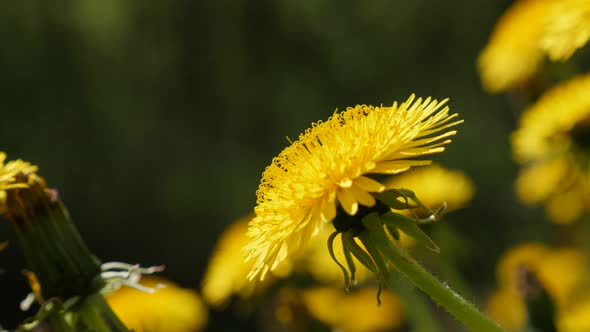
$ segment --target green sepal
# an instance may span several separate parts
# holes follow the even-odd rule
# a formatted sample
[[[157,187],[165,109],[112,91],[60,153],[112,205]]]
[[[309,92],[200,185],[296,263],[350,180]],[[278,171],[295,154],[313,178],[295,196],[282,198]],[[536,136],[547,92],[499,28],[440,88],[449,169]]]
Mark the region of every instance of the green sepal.
[[[427,234],[423,232],[414,219],[397,213],[389,212],[382,215],[381,218],[382,222],[387,226],[395,228],[400,230],[415,239],[417,243],[437,253],[441,250]]]
[[[416,195],[413,191],[403,188],[398,189],[390,189],[380,193],[375,193],[374,197],[384,204],[391,208],[395,210],[403,210],[419,208],[423,209],[430,214],[435,214],[432,210],[422,203],[420,199]]]
[[[336,232],[331,233],[327,241],[328,251],[332,259],[337,265],[341,270],[343,273],[345,288],[348,292],[350,288],[350,281],[349,274],[345,267],[340,263],[335,255],[333,247],[335,238],[341,232],[337,231],[334,231]]]
[[[342,249],[350,272],[350,281],[353,287],[354,286],[356,285],[356,265],[353,258],[351,251],[348,248],[347,244],[345,240],[345,234],[350,234],[348,235],[352,237],[352,231],[350,230],[346,232],[341,234]],[[351,240],[354,241],[354,239]]]
[[[377,267],[375,263],[369,254],[362,248],[357,244],[353,237],[352,232],[348,231],[350,232],[345,232],[343,238],[342,237],[343,242],[347,248],[354,256],[360,263],[373,273],[377,273]]]
[[[400,234],[398,229],[394,227],[388,226],[390,225],[385,225],[385,229],[386,229],[388,235],[392,237],[394,240],[399,241],[400,239]]]

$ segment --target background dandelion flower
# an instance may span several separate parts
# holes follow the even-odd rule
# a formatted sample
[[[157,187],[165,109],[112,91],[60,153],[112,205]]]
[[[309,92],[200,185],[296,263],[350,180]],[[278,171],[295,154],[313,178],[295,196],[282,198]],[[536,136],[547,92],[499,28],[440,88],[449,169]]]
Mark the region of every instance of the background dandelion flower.
[[[575,51],[575,50],[584,46],[590,38],[590,2],[585,0],[556,0],[552,6],[547,21],[547,30],[541,42],[542,47],[549,55],[551,59],[566,61]]]
[[[154,293],[148,293],[128,287],[124,287],[106,296],[107,301],[113,310],[126,326],[137,332],[196,332],[202,330],[207,321],[207,310],[197,294],[191,290],[181,288],[169,281],[162,278],[152,277],[142,277],[140,284],[147,287],[156,288],[160,285],[166,285],[162,288],[158,288]]]
[[[251,296],[257,289],[259,290],[272,282],[271,278],[267,278],[263,284],[255,284],[248,281],[247,276],[253,266],[253,262],[245,262],[245,258],[241,249],[250,241],[246,234],[248,226],[248,222],[252,219],[252,215],[238,220],[229,226],[223,233],[219,239],[214,250],[202,283],[202,290],[205,301],[210,305],[216,307],[221,307],[226,304],[229,299],[232,295],[236,294],[244,298]],[[283,275],[288,273],[288,269],[283,265],[279,271]]]
[[[590,190],[588,174],[590,155],[588,136],[590,132],[590,96],[587,92],[590,88],[590,74],[586,74],[560,84],[548,91],[534,104],[523,113],[519,127],[512,135],[513,154],[516,161],[527,166],[520,173],[516,183],[518,197],[526,204],[545,202],[548,215],[557,223],[568,223],[576,220],[582,212],[590,207]]]
[[[542,63],[544,53],[539,44],[545,30],[545,19],[550,4],[550,0],[516,0],[506,11],[496,24],[487,44],[479,56],[477,64],[483,87],[490,93],[500,92],[513,86],[524,82],[535,74]]]
[[[468,177],[463,172],[456,170],[451,170],[437,164],[434,164],[426,167],[413,169],[397,176],[393,176],[383,181],[387,189],[411,188],[425,205],[429,207],[437,207],[445,203],[447,204],[447,211],[455,210],[463,207],[472,199],[475,189],[474,185]],[[400,231],[400,245],[404,248],[408,248],[414,246],[415,240],[407,235],[402,231]],[[402,210],[398,212],[412,217],[415,213],[419,214],[424,211],[414,211],[406,210]]]
[[[335,217],[338,204],[348,215],[355,215],[360,205],[371,207],[376,203],[370,192],[382,192],[386,186],[365,175],[373,173],[382,174],[396,174],[407,170],[414,166],[428,165],[431,161],[414,158],[444,151],[444,145],[450,142],[449,137],[455,134],[454,130],[445,130],[463,121],[453,121],[458,115],[449,113],[449,107],[442,108],[446,101],[439,102],[430,98],[423,100],[412,95],[407,101],[399,105],[395,103],[390,107],[377,107],[362,105],[352,107],[341,113],[335,113],[328,121],[316,123],[276,157],[264,172],[257,194],[256,216],[250,223],[248,233],[252,241],[245,247],[250,259],[255,259],[254,267],[249,275],[249,279],[263,279],[269,270],[273,270],[290,254],[295,253]]]
[[[382,306],[375,306],[375,289],[367,288],[352,292],[345,292],[341,288],[329,287],[317,287],[303,290],[303,301],[307,309],[312,316],[339,331],[348,332],[367,332],[388,331],[400,326],[404,320],[403,308],[399,299],[391,291],[385,291],[382,295]]]
[[[452,170],[437,164],[433,164],[426,167],[413,169],[405,173],[398,176],[392,176],[384,181],[384,185],[388,188],[411,188],[425,205],[431,207],[436,207],[446,202],[450,211],[464,207],[470,201],[474,194],[475,188],[471,180],[462,172],[458,170]]]
[[[565,311],[577,290],[587,282],[589,276],[585,257],[580,251],[570,248],[552,249],[541,244],[527,243],[513,248],[504,254],[497,264],[497,278],[499,286],[490,296],[487,306],[487,311],[493,318],[510,331],[520,331],[525,323],[526,311],[525,303],[519,285],[519,268],[525,267],[535,275],[551,297],[553,302],[557,305],[558,315]]]
[[[558,330],[560,332],[583,332],[590,331],[590,293],[586,287],[576,298],[576,299],[560,312],[557,322]]]

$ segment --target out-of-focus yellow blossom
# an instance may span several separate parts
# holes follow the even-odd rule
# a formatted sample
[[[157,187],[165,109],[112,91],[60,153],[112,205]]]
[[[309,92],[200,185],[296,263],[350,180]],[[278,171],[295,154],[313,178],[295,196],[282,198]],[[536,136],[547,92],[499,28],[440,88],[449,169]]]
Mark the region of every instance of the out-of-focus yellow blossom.
[[[338,206],[349,215],[356,215],[360,206],[372,207],[377,202],[371,193],[382,192],[385,188],[381,183],[366,175],[373,174],[396,174],[406,171],[412,167],[430,164],[430,160],[418,160],[414,158],[442,152],[456,131],[447,129],[463,121],[456,120],[457,114],[449,114],[449,107],[442,107],[447,101],[439,102],[430,98],[423,100],[412,95],[407,101],[399,105],[395,103],[390,107],[376,107],[364,105],[348,108],[345,112],[335,113],[328,121],[316,123],[276,157],[264,172],[257,194],[256,217],[250,222],[248,233],[251,240],[245,249],[248,253],[248,259],[256,262],[248,278],[262,280],[269,271],[273,270],[288,257],[301,252],[319,232],[335,218]]]
[[[461,171],[448,169],[436,164],[426,167],[413,169],[405,173],[386,179],[384,183],[387,188],[411,188],[426,206],[435,208],[446,202],[448,211],[458,209],[466,205],[472,198],[475,190],[473,184],[469,178]],[[405,248],[412,247],[415,241],[404,233],[400,231],[400,245]],[[408,210],[403,210],[398,212],[412,217],[412,212]],[[413,212],[420,214],[420,211]]]
[[[545,34],[541,42],[542,46],[553,60],[567,60],[575,51],[575,50],[584,46],[590,38],[590,2],[586,0],[554,0],[549,14],[547,17],[547,25]]]
[[[448,205],[448,210],[453,210],[458,209],[466,205],[472,199],[474,192],[474,186],[470,179],[461,171],[448,169],[437,164],[434,164],[426,167],[413,169],[405,173],[395,176],[390,177],[384,181],[386,188],[411,188],[426,206],[435,207],[440,205],[445,201]]]
[[[508,331],[516,331],[520,332],[525,321],[526,313],[525,305],[522,298],[518,292],[516,292],[509,288],[503,287],[493,292],[489,297],[486,309],[487,313],[504,328]]]
[[[235,294],[245,298],[250,296],[254,293],[255,289],[261,289],[267,284],[271,283],[272,278],[268,278],[265,282],[258,284],[252,283],[246,278],[252,267],[254,262],[246,262],[242,248],[250,241],[246,234],[248,227],[248,222],[252,219],[253,215],[237,220],[237,221],[229,226],[223,233],[219,239],[214,250],[202,283],[202,290],[204,299],[208,304],[216,307],[220,307],[226,304],[230,297]],[[283,264],[280,269],[273,272],[281,276],[289,272],[288,264]]]
[[[376,290],[363,288],[353,292],[346,292],[340,288],[324,287],[307,289],[303,291],[303,302],[310,314],[320,321],[333,328],[338,331],[347,332],[366,332],[390,330],[400,326],[403,322],[404,318],[402,305],[396,296],[392,293],[388,291],[384,291],[381,295],[381,305],[378,306],[375,296]]]
[[[205,306],[194,291],[182,288],[162,278],[150,277],[143,277],[140,284],[146,287],[155,288],[166,285],[152,293],[148,293],[128,287],[124,287],[106,296],[106,300],[116,314],[127,327],[137,332],[193,332],[202,330],[206,324],[208,314]]]
[[[519,331],[525,323],[526,315],[525,304],[519,289],[519,277],[517,272],[522,265],[534,273],[553,300],[559,313],[564,312],[571,301],[576,295],[577,290],[588,281],[589,273],[586,263],[586,257],[580,252],[572,248],[554,249],[548,248],[541,244],[525,244],[513,248],[504,255],[500,260],[497,267],[497,277],[499,285],[498,289],[491,294],[487,307],[489,315],[510,331]]]
[[[0,251],[4,250],[8,245],[8,241],[3,241],[5,242],[0,242]]]
[[[548,214],[552,220],[558,223],[567,223],[575,221],[582,213],[590,207],[590,183],[588,163],[590,159],[590,108],[590,74],[586,74],[557,85],[544,94],[540,99],[523,113],[519,127],[512,135],[513,154],[516,162],[527,165],[521,172],[516,182],[516,187],[519,198],[526,204],[545,202]]]
[[[557,323],[558,331],[561,332],[585,332],[590,331],[590,295],[586,288],[585,293],[580,295],[560,313]]]
[[[299,261],[297,265],[298,269],[309,273],[318,281],[327,283],[336,282],[341,282],[343,277],[342,271],[334,262],[326,248],[326,238],[334,231],[331,227],[323,230],[325,234],[321,234],[313,239],[312,243],[309,248]],[[362,282],[368,279],[373,274],[355,258],[353,258],[356,268],[356,274],[355,278],[357,282]],[[345,264],[346,260],[343,252],[341,240],[339,236],[335,241],[333,247],[334,255],[341,264]],[[356,241],[359,246],[364,249],[364,247],[360,241]]]
[[[534,75],[542,64],[544,54],[540,45],[540,41],[545,31],[545,20],[550,8],[551,0],[517,0],[510,6],[496,24],[488,42],[478,58],[478,68],[483,86],[489,92],[500,92],[513,86],[524,82]]]

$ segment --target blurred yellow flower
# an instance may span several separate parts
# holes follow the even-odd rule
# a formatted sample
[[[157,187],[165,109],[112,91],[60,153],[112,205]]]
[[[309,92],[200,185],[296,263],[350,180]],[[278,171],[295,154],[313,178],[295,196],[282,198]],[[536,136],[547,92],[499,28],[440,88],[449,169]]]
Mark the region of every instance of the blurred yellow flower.
[[[475,190],[472,182],[463,172],[456,170],[451,170],[437,164],[434,164],[426,167],[413,169],[403,174],[386,179],[384,183],[387,188],[411,188],[425,205],[435,207],[447,202],[449,211],[464,207],[472,198]]]
[[[338,331],[347,332],[365,332],[390,330],[402,325],[404,319],[403,308],[398,298],[394,294],[389,291],[384,291],[381,296],[381,305],[378,307],[375,296],[376,290],[368,288],[361,289],[353,292],[346,292],[340,288],[324,287],[307,289],[303,291],[303,301],[305,306],[311,315],[322,322]]]
[[[192,290],[181,288],[163,278],[145,277],[141,279],[140,285],[156,289],[162,283],[165,287],[158,289],[152,294],[127,287],[122,288],[106,296],[106,300],[116,314],[127,327],[137,332],[190,332],[201,331],[205,326],[208,314],[206,308],[196,293]]]
[[[535,74],[541,65],[544,55],[543,51],[540,46],[540,42],[545,30],[545,20],[552,0],[517,0],[509,7],[497,23],[486,46],[481,53],[477,63],[483,87],[489,92],[500,92],[518,84],[523,83]]]
[[[254,293],[255,289],[260,289],[266,284],[271,283],[270,278],[265,280],[264,284],[255,284],[250,282],[246,277],[253,267],[253,262],[246,262],[242,249],[249,241],[246,232],[248,228],[248,222],[252,219],[252,215],[238,220],[229,226],[223,233],[219,239],[214,250],[202,283],[202,290],[204,299],[208,304],[216,307],[220,307],[226,304],[230,297],[235,294],[245,297],[249,297]],[[281,276],[287,273],[286,268],[282,265],[278,272]]]
[[[526,314],[525,306],[522,298],[518,292],[516,292],[509,288],[505,287],[496,290],[490,295],[487,304],[486,310],[490,317],[500,324],[504,328],[508,331],[520,332],[525,324]]]
[[[558,313],[562,312],[576,295],[576,291],[589,280],[589,273],[586,263],[586,258],[581,252],[570,248],[552,249],[540,244],[525,244],[510,249],[499,261],[497,267],[497,277],[499,285],[498,289],[493,292],[488,301],[487,312],[504,327],[510,331],[520,331],[526,319],[526,311],[524,302],[519,289],[519,280],[518,271],[519,267],[524,266],[533,272],[552,298],[557,307]]]
[[[429,207],[436,207],[446,202],[448,211],[450,211],[464,207],[472,198],[475,190],[474,186],[470,179],[461,171],[448,169],[436,164],[425,167],[413,169],[405,173],[386,179],[384,183],[387,188],[411,188],[425,205]],[[405,248],[412,247],[415,241],[404,233],[400,231],[400,245]],[[403,210],[398,212],[410,216],[412,212],[408,210]],[[420,211],[413,212],[420,214]]]
[[[521,172],[516,182],[516,187],[519,197],[525,204],[546,203],[546,210],[553,221],[560,223],[568,223],[576,220],[590,205],[590,191],[588,171],[588,161],[590,160],[588,135],[590,128],[590,79],[590,74],[586,74],[557,85],[546,93],[523,113],[519,127],[512,135],[513,154],[516,162],[527,165]]]
[[[581,294],[576,301],[565,308],[560,314],[558,318],[557,324],[559,332],[586,332],[590,331],[590,295],[586,289],[584,294]]]
[[[447,129],[461,122],[455,119],[458,115],[449,113],[449,107],[442,108],[446,101],[439,102],[430,98],[423,100],[412,95],[407,101],[399,105],[395,102],[392,107],[377,107],[361,105],[333,115],[328,121],[316,123],[276,157],[264,172],[257,194],[256,216],[250,223],[248,233],[252,241],[245,247],[249,259],[255,260],[254,266],[249,275],[250,279],[263,279],[269,270],[273,270],[290,255],[298,252],[329,223],[335,218],[338,204],[348,215],[356,215],[360,205],[370,207],[375,204],[375,198],[369,193],[383,191],[385,186],[365,175],[370,174],[395,174],[403,172],[414,166],[428,165],[431,161],[414,158],[444,151],[444,146],[457,131]]]
[[[542,46],[553,60],[566,60],[579,48],[585,45],[590,38],[590,2],[586,0],[555,0],[547,19],[547,23],[546,32],[541,42]]]

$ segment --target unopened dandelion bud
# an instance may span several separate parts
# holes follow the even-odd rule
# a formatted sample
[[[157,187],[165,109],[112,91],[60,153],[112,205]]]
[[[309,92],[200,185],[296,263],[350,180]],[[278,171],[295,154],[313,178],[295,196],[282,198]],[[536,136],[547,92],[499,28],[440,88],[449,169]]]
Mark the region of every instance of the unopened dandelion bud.
[[[21,308],[27,310],[35,300],[41,304],[39,311],[20,328],[28,331],[47,323],[55,332],[86,331],[129,331],[112,311],[100,293],[106,283],[101,274],[101,263],[89,250],[72,221],[56,190],[48,188],[44,179],[37,174],[37,167],[21,160],[11,161],[5,164],[6,155],[0,151],[0,215],[8,220],[16,234],[31,271],[26,273],[33,291],[21,304]]]

